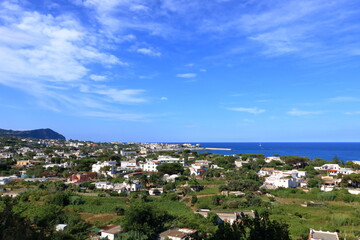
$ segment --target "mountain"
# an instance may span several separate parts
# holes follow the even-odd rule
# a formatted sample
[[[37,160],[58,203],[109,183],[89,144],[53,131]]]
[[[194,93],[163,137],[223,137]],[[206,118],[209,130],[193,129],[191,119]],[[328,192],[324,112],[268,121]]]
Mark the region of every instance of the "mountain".
[[[43,129],[27,130],[23,131],[11,130],[0,129],[0,135],[7,135],[23,137],[39,139],[53,139],[66,140],[66,138],[62,135],[52,130],[47,128],[48,129]]]

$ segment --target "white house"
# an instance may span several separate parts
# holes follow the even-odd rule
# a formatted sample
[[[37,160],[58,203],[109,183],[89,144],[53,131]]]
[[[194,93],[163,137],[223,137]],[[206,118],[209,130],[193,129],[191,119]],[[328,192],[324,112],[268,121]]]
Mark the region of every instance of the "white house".
[[[11,180],[11,178],[9,177],[0,177],[0,185],[4,185],[10,182]]]
[[[96,189],[105,189],[103,190],[113,189],[114,187],[112,183],[108,182],[96,182],[91,184],[94,184]]]
[[[136,160],[130,160],[128,161],[121,161],[121,169],[124,170],[134,170],[139,168],[138,164],[137,164]]]
[[[47,164],[42,166],[46,169],[54,167],[67,168],[71,167],[70,166],[66,161],[65,163],[55,164]]]
[[[276,176],[270,176],[265,179],[265,184],[273,186],[276,188],[280,187],[289,188],[293,188],[298,187],[300,183],[300,179],[295,178],[291,178]]]
[[[309,240],[339,240],[339,237],[337,232],[321,231],[317,231],[313,229],[310,229],[309,238]]]
[[[355,171],[349,168],[343,168],[341,167],[337,164],[325,164],[319,167],[314,167],[315,170],[323,171],[327,171],[329,174],[330,175],[336,176],[338,174],[348,175],[354,173],[355,173]]]
[[[168,239],[173,240],[181,240],[190,239],[188,240],[195,239],[191,236],[197,232],[197,230],[196,230],[185,228],[173,228],[171,229],[170,229],[161,233],[160,232],[159,239],[162,240]]]
[[[153,161],[148,161],[142,164],[141,165],[142,170],[146,172],[158,172],[157,167],[158,166],[162,164],[160,161],[156,160],[151,160]]]
[[[163,193],[163,188],[150,188],[149,191],[149,195],[153,196],[160,195]]]
[[[159,155],[161,156],[159,156],[157,161],[161,162],[162,163],[178,163],[182,164],[183,167],[185,164],[184,160],[179,158],[175,158],[170,156]]]
[[[272,175],[275,170],[274,168],[262,168],[258,173],[258,175],[262,177],[268,175],[268,176]]]
[[[97,162],[97,163],[92,165],[92,172],[103,173],[111,176],[116,173],[116,161],[105,161],[103,162]],[[109,167],[109,171],[103,172],[103,168],[106,168],[104,167]]]
[[[270,163],[272,161],[282,161],[280,157],[278,156],[269,156],[271,157],[266,157],[265,160],[266,163]]]
[[[117,225],[111,225],[104,227],[99,231],[101,232],[100,239],[105,238],[107,238],[109,240],[114,240],[119,236],[122,231],[122,230],[121,226]]]
[[[57,226],[56,224],[55,230],[58,231],[62,231],[66,230],[67,226],[67,224],[58,224]]]

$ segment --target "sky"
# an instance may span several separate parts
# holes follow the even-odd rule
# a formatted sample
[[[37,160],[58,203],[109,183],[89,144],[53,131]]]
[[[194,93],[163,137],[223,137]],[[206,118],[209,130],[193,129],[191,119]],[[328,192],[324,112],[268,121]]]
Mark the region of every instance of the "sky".
[[[355,142],[360,140],[360,1],[349,0],[165,0],[1,0],[0,5],[0,128],[17,130],[50,128],[62,134],[68,139],[99,141],[152,142]]]

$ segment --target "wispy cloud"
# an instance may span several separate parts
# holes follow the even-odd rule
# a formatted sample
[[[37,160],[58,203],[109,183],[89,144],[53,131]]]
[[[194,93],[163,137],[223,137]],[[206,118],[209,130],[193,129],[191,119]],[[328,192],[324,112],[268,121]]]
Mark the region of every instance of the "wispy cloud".
[[[244,112],[254,114],[260,114],[266,112],[266,110],[255,107],[251,108],[237,107],[233,108],[228,108],[228,110],[240,112]]]
[[[343,97],[338,97],[330,98],[329,100],[333,102],[359,102],[360,100],[360,98],[358,97],[352,97],[346,96],[348,97],[344,96],[341,96]]]
[[[160,52],[153,49],[147,48],[140,48],[136,49],[136,52],[146,55],[153,56],[161,56],[161,53]]]
[[[310,111],[298,110],[300,109],[293,108],[293,109],[287,112],[287,114],[294,116],[301,116],[314,115],[318,115],[323,113],[323,111]]]
[[[176,77],[183,78],[194,78],[198,75],[195,73],[183,73],[181,74],[177,74]]]
[[[161,97],[160,100],[165,101],[169,100],[168,99],[167,97]]]
[[[105,76],[100,75],[92,74],[88,77],[91,77],[89,78],[95,81],[104,81],[108,78]]]
[[[345,112],[346,115],[356,115],[360,114],[360,111],[348,111],[350,112]]]
[[[0,29],[0,84],[23,91],[34,97],[41,106],[56,111],[64,111],[75,108],[80,112],[85,112],[91,109],[109,109],[108,115],[111,116],[111,104],[143,103],[148,102],[142,95],[146,92],[142,89],[118,89],[112,86],[104,85],[109,76],[105,76],[92,69],[110,69],[114,67],[125,67],[129,65],[116,56],[108,52],[106,47],[101,48],[105,39],[84,27],[78,20],[67,14],[55,16],[34,11],[28,11],[16,4],[5,1],[0,4],[0,18],[2,22]],[[126,116],[132,113],[121,113]]]

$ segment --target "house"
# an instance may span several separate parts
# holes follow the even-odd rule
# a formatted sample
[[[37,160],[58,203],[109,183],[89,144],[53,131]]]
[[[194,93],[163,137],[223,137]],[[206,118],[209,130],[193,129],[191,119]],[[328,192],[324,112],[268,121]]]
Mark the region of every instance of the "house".
[[[246,210],[248,211],[239,211],[241,212],[235,211],[211,211],[211,212],[215,213],[218,217],[217,221],[218,223],[225,222],[232,224],[237,221],[241,221],[241,215],[243,214],[253,218],[255,217],[254,211],[250,210]],[[199,214],[207,218],[208,214],[210,211],[202,209],[202,210],[195,211],[195,213]]]
[[[236,168],[241,168],[243,164],[245,164],[249,163],[249,161],[245,161],[239,160],[234,162]]]
[[[121,156],[136,156],[137,154],[137,152],[135,151],[127,151],[121,150],[120,153]]]
[[[128,192],[139,191],[141,189],[141,185],[139,180],[134,180],[132,181],[124,181],[123,184],[123,188],[119,191],[124,192]]]
[[[97,173],[95,172],[87,172],[83,173],[80,173],[71,175],[67,180],[68,183],[81,183],[86,181],[90,181],[96,179],[97,177]]]
[[[157,161],[158,160],[154,160],[152,161],[148,161],[145,163],[141,165],[142,170],[146,172],[157,172],[158,170],[157,171],[157,166],[161,165],[161,162]]]
[[[163,188],[150,188],[149,191],[149,195],[153,196],[157,196],[162,194],[163,192]]]
[[[171,239],[172,240],[179,240],[186,239],[188,240],[195,239],[191,237],[197,233],[197,230],[190,229],[186,228],[172,228],[168,230],[163,232],[159,235],[159,240]]]
[[[106,175],[111,176],[115,174],[116,172],[116,161],[108,161],[100,162],[100,161],[95,164],[92,165],[92,172],[95,172],[100,174],[102,173]],[[103,170],[106,169],[108,170]]]
[[[339,174],[348,175],[356,172],[350,168],[343,168],[341,167],[337,164],[325,164],[319,167],[314,167],[315,170],[322,171],[327,171],[329,175],[337,176],[335,175]]]
[[[135,172],[133,173],[129,173],[124,175],[125,180],[126,179],[129,179],[133,177],[134,176],[142,175],[144,173],[142,172]]]
[[[67,226],[67,224],[58,224],[57,226],[56,224],[55,230],[58,231],[62,231],[66,230]]]
[[[107,238],[109,240],[114,240],[119,236],[122,231],[122,230],[121,226],[117,225],[109,225],[112,227],[105,229],[103,229],[99,232],[101,232],[100,239],[105,238]]]
[[[100,235],[100,238],[98,239],[102,239],[106,238],[109,240],[115,240],[121,233],[123,231],[120,225],[108,225],[103,227],[92,229],[91,231],[96,233],[96,235]]]
[[[265,186],[268,185],[273,186],[273,188],[283,187],[286,188],[293,188],[298,187],[302,179],[293,178],[289,178],[280,176],[270,176],[265,179]]]
[[[337,232],[321,231],[317,231],[313,229],[310,229],[309,237],[308,240],[339,240],[339,237]]]
[[[280,157],[278,156],[269,156],[271,157],[267,157],[264,159],[266,163],[270,163],[272,161],[280,161],[281,162],[282,161]]]
[[[103,190],[113,189],[114,187],[112,183],[108,182],[96,182],[91,184],[94,184],[96,189],[105,189]]]
[[[26,160],[18,160],[16,164],[16,166],[20,167],[24,167],[33,166],[41,163],[40,161]]]
[[[276,170],[273,168],[262,168],[258,173],[259,176],[273,175],[271,174]]]
[[[10,177],[0,177],[0,185],[4,185],[10,182],[11,181]]]
[[[70,166],[66,161],[65,163],[55,164],[47,164],[42,166],[46,169],[55,167],[66,168],[70,168]]]
[[[163,179],[164,181],[169,182],[175,182],[178,177],[179,179],[180,175],[176,174],[168,175],[170,174],[164,174]]]
[[[222,191],[221,194],[222,195],[228,196],[231,195],[238,197],[244,196],[246,194],[240,191]]]
[[[138,164],[137,164],[136,160],[130,160],[128,161],[121,161],[120,169],[125,170],[134,170],[139,168]]]

